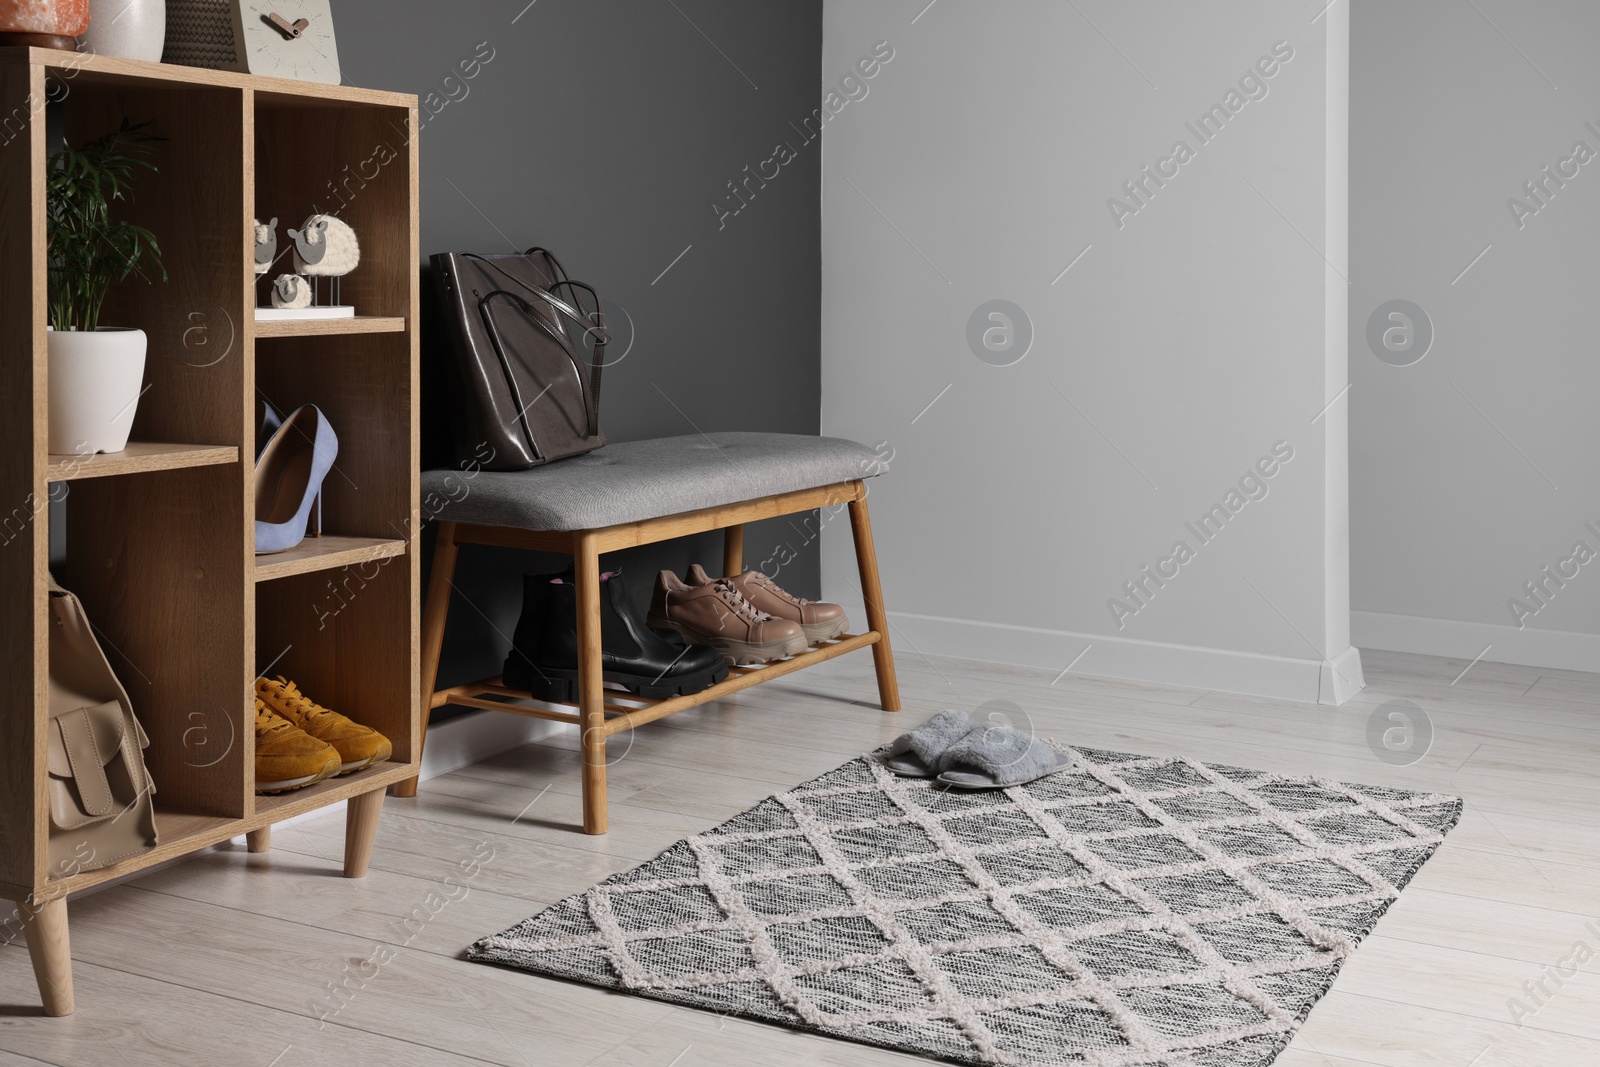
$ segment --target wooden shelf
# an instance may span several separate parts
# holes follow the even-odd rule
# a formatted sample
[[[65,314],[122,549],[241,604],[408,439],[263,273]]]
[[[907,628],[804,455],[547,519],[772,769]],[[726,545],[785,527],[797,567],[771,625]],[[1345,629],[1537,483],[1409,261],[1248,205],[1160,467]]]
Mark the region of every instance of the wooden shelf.
[[[415,765],[385,762],[347,776],[332,778],[298,790],[276,795],[258,795],[254,798],[256,821],[265,825],[315,810],[377,788],[383,788],[414,776],[417,772]]]
[[[416,108],[416,96],[408,94],[279,78],[148,61],[116,58],[63,50],[9,46],[0,49],[0,64],[35,65],[52,72],[59,70],[71,71],[72,84],[119,90],[142,84],[180,90],[198,86],[251,90],[262,96],[262,106],[334,108],[351,105],[390,107],[403,110]]]
[[[348,776],[330,779],[306,788],[279,795],[255,797],[255,815],[242,819],[201,815],[157,808],[154,815],[161,844],[155,849],[111,866],[63,878],[52,878],[41,898],[70,894],[140,871],[272,824],[407,780],[418,772],[416,765],[389,761]]]
[[[323,570],[328,570],[401,555],[406,551],[406,541],[326,535],[321,537],[308,537],[292,550],[255,557],[255,581],[260,582]]]
[[[122,452],[79,455],[47,455],[46,482],[65,481],[236,463],[239,459],[239,449],[232,446],[130,442]]]
[[[371,316],[357,315],[349,318],[294,320],[254,320],[255,335],[258,339],[292,337],[330,336],[360,334],[394,333],[405,332],[406,319],[396,316]]]
[[[160,843],[155,849],[110,866],[64,878],[51,878],[49,888],[57,894],[71,893],[130,874],[230,838],[237,833],[238,819],[200,815],[184,812],[163,810],[158,806],[154,814]]]

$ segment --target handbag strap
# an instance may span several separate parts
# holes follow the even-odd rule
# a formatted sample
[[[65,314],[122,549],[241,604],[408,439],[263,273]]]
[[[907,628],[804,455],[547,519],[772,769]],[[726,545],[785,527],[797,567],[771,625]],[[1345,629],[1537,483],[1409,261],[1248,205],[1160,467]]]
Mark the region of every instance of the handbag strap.
[[[96,711],[121,717],[123,712],[119,703],[112,701],[94,708],[85,707],[53,718],[52,723],[59,732],[71,769],[84,812],[94,818],[103,818],[112,814],[116,805],[113,791],[104,768],[109,755],[101,751],[96,741],[92,714]]]
[[[589,436],[594,436],[598,431],[598,406],[601,388],[601,380],[604,367],[604,351],[610,340],[610,334],[602,308],[602,301],[597,291],[591,286],[583,282],[564,279],[557,282],[553,287],[564,287],[569,290],[581,288],[589,293],[596,309],[592,323],[584,327],[585,333],[593,338],[594,347],[590,362],[590,374],[589,379],[593,410],[589,419]],[[579,307],[577,299],[570,301],[574,307]],[[584,315],[585,320],[591,316]]]
[[[526,410],[538,399],[524,403],[488,305],[492,299],[503,296],[508,298],[544,332],[560,345],[577,372],[586,416],[586,437],[598,435],[598,404],[604,349],[610,339],[599,294],[592,286],[571,280],[564,267],[551,251],[535,245],[521,254],[525,257],[540,256],[554,279],[550,288],[585,289],[593,298],[596,310],[592,315],[583,313],[578,307],[561,300],[548,290],[528,283],[500,266],[493,258],[469,252],[460,254],[462,258],[478,262],[529,295],[541,300],[559,314],[551,316],[554,328],[530,308],[526,301],[506,289],[496,289],[483,296],[473,290],[514,401],[518,406],[518,417],[524,437],[537,459],[545,460],[526,417]],[[585,334],[593,338],[595,344],[586,377],[572,350],[561,321],[563,315],[582,325]]]
[[[529,445],[538,459],[545,460],[525,413],[539,397],[524,403],[491,308],[497,299],[511,303],[557,344],[572,364],[578,381],[586,415],[586,436],[593,437],[598,434],[598,400],[597,393],[600,364],[608,335],[601,323],[585,323],[585,316],[552,294],[536,289],[532,291],[554,309],[585,325],[585,332],[591,332],[597,341],[588,376],[567,340],[534,312],[534,306],[517,294],[501,288],[479,297],[479,309],[507,379],[515,403],[519,405],[518,418]]]
[[[556,284],[569,280],[570,276],[564,267],[552,252],[540,246],[534,246],[526,250],[522,255],[530,257],[537,255],[545,260]]]

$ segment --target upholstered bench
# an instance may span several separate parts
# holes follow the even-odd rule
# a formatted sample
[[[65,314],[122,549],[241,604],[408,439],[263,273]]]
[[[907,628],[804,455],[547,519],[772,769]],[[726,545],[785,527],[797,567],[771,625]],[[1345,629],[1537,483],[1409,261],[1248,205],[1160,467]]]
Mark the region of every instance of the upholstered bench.
[[[610,736],[854,650],[872,646],[881,708],[899,710],[899,699],[867,508],[864,480],[887,469],[881,456],[859,444],[842,439],[769,433],[725,432],[610,444],[585,455],[519,472],[441,470],[422,474],[422,498],[437,519],[437,539],[423,611],[421,661],[423,728],[429,710],[449,703],[575,724],[580,728],[584,831],[593,835],[606,832],[606,742]],[[718,529],[724,530],[724,574],[742,571],[744,523],[843,504],[848,506],[866,612],[867,630],[841,635],[802,654],[759,667],[733,667],[725,680],[693,695],[651,699],[603,687],[600,653],[600,553]],[[434,690],[458,549],[464,543],[564,553],[574,557],[580,655],[577,705],[550,706],[504,686],[499,678]],[[415,796],[414,779],[395,787],[396,796]]]

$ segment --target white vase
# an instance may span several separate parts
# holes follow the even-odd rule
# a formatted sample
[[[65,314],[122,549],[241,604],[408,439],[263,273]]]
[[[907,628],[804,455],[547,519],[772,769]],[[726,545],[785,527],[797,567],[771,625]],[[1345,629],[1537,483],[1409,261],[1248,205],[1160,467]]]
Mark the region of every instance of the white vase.
[[[81,50],[104,56],[158,62],[163,54],[166,31],[166,0],[90,0],[90,24],[80,39]]]
[[[48,331],[48,451],[53,454],[84,455],[101,452],[120,452],[126,447],[142,388],[148,338],[142,330],[105,328],[95,331]]]

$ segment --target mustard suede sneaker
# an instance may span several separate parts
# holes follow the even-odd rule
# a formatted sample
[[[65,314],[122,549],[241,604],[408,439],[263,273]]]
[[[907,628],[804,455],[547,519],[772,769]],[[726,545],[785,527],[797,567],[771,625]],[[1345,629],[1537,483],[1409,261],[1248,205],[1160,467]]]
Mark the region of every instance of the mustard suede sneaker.
[[[258,698],[255,703],[256,718],[255,737],[255,790],[262,794],[279,793],[305,787],[339,773],[342,761],[334,747],[309,735],[276,713]]]
[[[303,695],[295,684],[282,676],[272,680],[258,679],[256,683],[257,696],[271,709],[312,737],[332,745],[342,762],[337,774],[349,774],[388,759],[392,753],[392,743],[380,733],[316,703]]]

